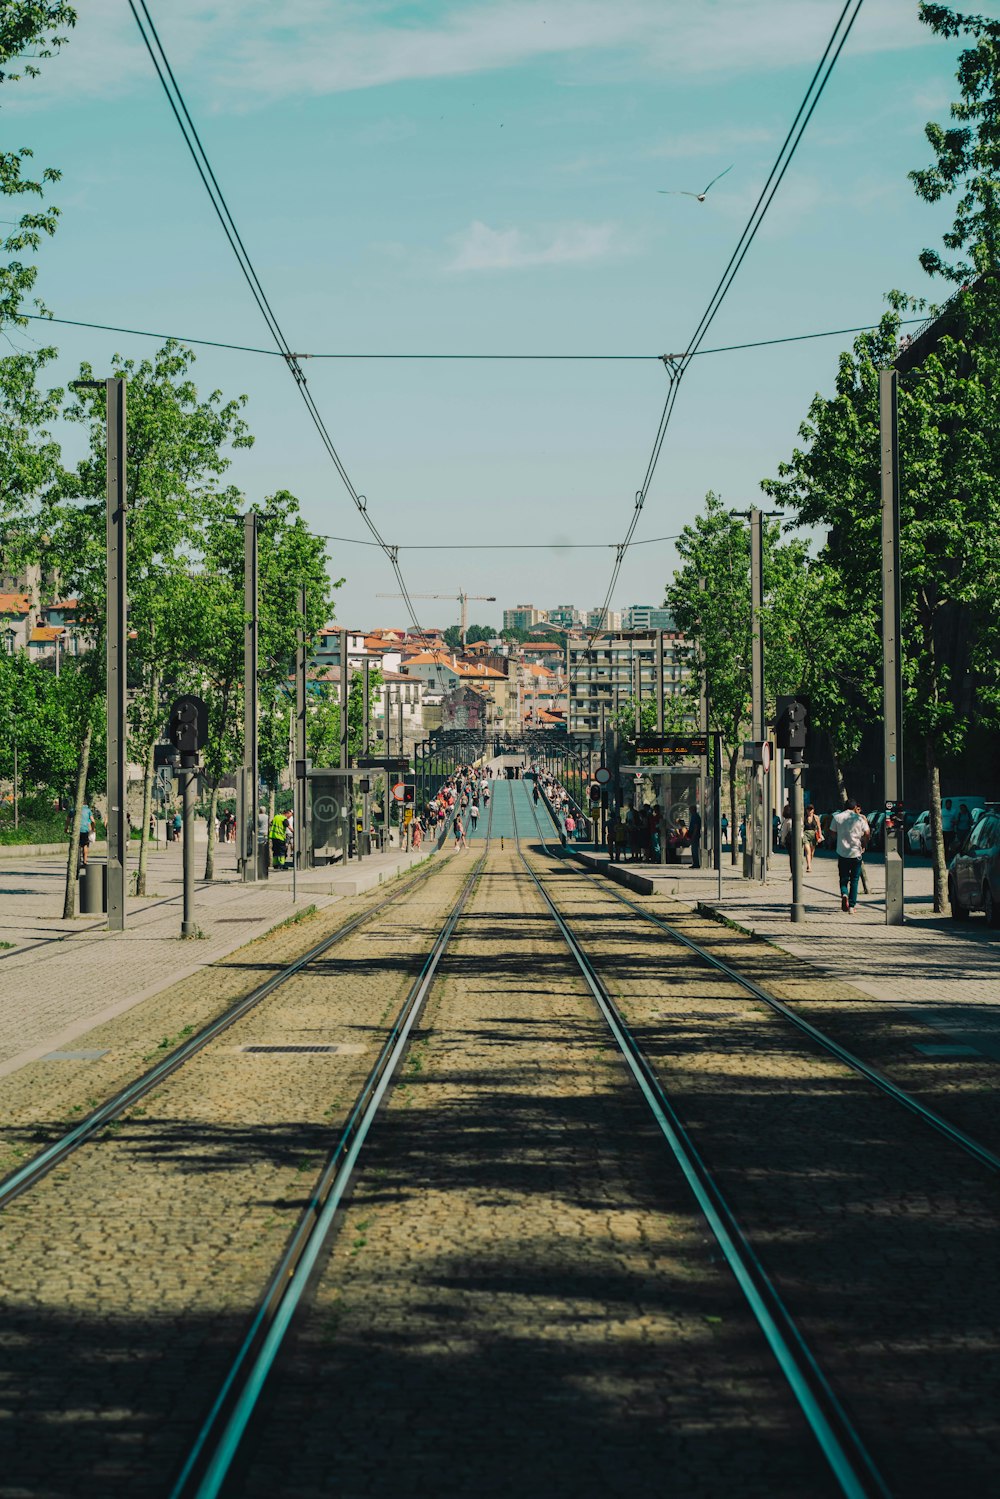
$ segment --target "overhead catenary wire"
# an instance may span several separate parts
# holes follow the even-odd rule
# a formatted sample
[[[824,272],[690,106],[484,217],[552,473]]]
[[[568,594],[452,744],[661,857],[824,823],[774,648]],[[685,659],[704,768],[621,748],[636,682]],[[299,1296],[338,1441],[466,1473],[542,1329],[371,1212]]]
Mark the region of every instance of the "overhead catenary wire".
[[[162,43],[144,0],[129,0],[130,9],[171,109],[206,191],[247,284],[280,354],[283,358],[330,459],[369,531],[390,562],[413,625],[420,631],[420,625],[398,561],[398,550],[387,542],[368,513],[366,498],[357,491],[347,472],[308,385],[297,354],[293,350],[268,299],[237,227],[185,102]]]
[[[298,360],[490,362],[618,362],[659,363],[665,358],[701,357],[868,332],[875,326],[869,323],[857,326],[790,335],[694,350],[688,355],[561,353],[535,352],[461,352],[412,351],[352,352],[348,351],[298,352],[293,356]],[[170,340],[185,344],[280,358],[286,357],[280,350],[223,341],[40,314],[21,314],[25,319],[149,339]],[[926,317],[900,319],[900,326],[926,322]]]
[[[845,0],[829,38],[765,183],[729,260],[683,353],[678,356],[664,355],[663,360],[668,378],[668,391],[642,486],[637,492],[633,513],[624,540],[619,544],[602,612],[605,621],[613,592],[640,516],[658,463],[683,376],[698,351],[730,288],[785,175],[863,4],[863,0]],[[590,633],[591,646],[603,626]]]

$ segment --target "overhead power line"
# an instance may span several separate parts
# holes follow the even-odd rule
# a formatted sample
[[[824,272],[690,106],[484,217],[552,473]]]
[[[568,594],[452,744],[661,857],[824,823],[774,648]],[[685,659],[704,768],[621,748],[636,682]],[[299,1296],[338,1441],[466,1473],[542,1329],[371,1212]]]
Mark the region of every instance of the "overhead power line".
[[[356,361],[573,362],[634,362],[657,363],[666,358],[681,360],[685,355],[561,353],[418,352],[299,352],[294,356],[297,360],[310,359]],[[22,314],[30,320],[159,340],[172,340],[180,343],[272,357],[285,357],[280,350],[114,325],[43,315]],[[870,331],[875,324],[868,323],[863,325],[750,341],[731,345],[696,349],[688,357],[699,357],[854,334]],[[900,319],[900,325],[922,323],[926,318]]]
[[[687,347],[681,355],[663,357],[668,379],[668,390],[642,485],[636,494],[633,512],[623,541],[619,544],[602,610],[605,619],[620,572],[644,506],[663,446],[683,376],[704,340],[761,225],[796,151],[860,10],[863,0],[846,0],[766,181],[726,266],[706,305]],[[599,628],[590,635],[591,644],[600,632]]]
[[[170,107],[216,214],[253,297],[280,354],[293,378],[312,421],[335,468],[371,535],[389,560],[413,624],[419,630],[420,626],[398,562],[397,549],[387,543],[368,513],[366,498],[357,491],[346,470],[309,388],[297,354],[293,350],[268,299],[234,220],[190,114],[146,4],[146,0],[129,0],[130,8]]]
[[[514,550],[518,551],[533,550],[551,551],[576,550],[614,550],[618,543],[579,543],[555,541],[547,543],[442,543],[398,544],[397,551],[427,550],[437,552],[448,550],[475,551]],[[357,538],[350,538],[319,533],[318,539],[359,546],[376,547],[378,543]],[[679,539],[679,533],[669,536],[646,538],[632,542],[634,546],[670,541]]]

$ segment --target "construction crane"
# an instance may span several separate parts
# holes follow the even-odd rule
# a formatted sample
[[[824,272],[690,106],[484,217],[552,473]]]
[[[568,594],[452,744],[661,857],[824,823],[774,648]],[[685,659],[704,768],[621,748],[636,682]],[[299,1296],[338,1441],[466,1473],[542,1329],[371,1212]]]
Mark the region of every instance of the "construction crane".
[[[475,601],[496,602],[496,596],[470,595],[461,591],[458,595],[423,594],[410,593],[409,598],[429,600],[457,600],[461,605],[460,622],[460,630],[463,651],[465,647],[468,625],[468,602],[470,598]],[[405,595],[399,594],[378,593],[375,597],[401,599]]]

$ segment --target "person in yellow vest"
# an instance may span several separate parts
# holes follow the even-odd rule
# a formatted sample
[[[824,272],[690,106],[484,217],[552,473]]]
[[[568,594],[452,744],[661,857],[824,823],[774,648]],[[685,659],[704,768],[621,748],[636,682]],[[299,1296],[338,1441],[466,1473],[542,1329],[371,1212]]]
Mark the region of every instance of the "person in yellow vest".
[[[285,814],[276,811],[270,825],[269,835],[271,841],[272,863],[273,867],[281,869],[285,868],[286,832]]]

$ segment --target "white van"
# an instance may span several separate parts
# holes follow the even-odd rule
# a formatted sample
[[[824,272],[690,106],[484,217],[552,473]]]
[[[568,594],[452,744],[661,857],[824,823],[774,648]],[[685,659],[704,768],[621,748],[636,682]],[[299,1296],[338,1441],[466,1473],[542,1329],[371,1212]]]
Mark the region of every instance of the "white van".
[[[946,836],[954,831],[956,822],[960,811],[963,806],[967,809],[970,817],[969,826],[976,820],[977,812],[981,812],[985,806],[985,798],[980,795],[944,796],[941,803],[942,813],[942,830]]]

